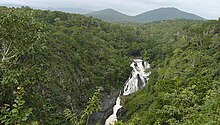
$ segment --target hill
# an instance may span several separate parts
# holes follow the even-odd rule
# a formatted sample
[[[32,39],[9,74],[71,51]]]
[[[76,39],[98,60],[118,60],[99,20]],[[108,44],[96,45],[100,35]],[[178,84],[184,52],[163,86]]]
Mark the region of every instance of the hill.
[[[124,14],[112,9],[103,9],[105,10],[96,11],[86,14],[86,16],[91,16],[95,18],[102,19],[103,21],[112,22],[131,22],[132,18],[132,17],[125,14]]]
[[[172,8],[161,8],[145,12],[141,14],[134,16],[129,16],[125,14],[124,14],[112,9],[106,9],[89,13],[90,14],[85,14],[88,16],[92,16],[92,17],[101,19],[108,22],[126,22],[143,23],[157,21],[165,20],[182,19],[200,20],[205,20],[205,19],[201,17],[194,14],[189,13],[182,11],[179,10],[179,9],[171,7]]]
[[[70,13],[79,14],[84,14],[92,12],[92,10],[85,9],[79,8],[38,8],[41,9],[46,10],[59,11]]]
[[[40,124],[69,124],[65,120],[65,116],[64,112],[65,108],[73,109],[75,113],[80,113],[87,104],[88,99],[92,96],[94,92],[98,87],[102,88],[101,95],[101,100],[107,100],[107,103],[103,106],[102,111],[98,118],[94,120],[91,116],[90,121],[95,122],[104,120],[110,112],[106,112],[111,108],[111,103],[114,98],[113,94],[117,94],[118,88],[122,85],[129,73],[129,62],[128,51],[123,47],[133,42],[137,42],[136,35],[132,31],[133,28],[110,24],[96,19],[78,14],[73,14],[56,11],[40,10],[34,10],[30,8],[14,8],[0,7],[0,26],[2,30],[0,30],[0,82],[0,122],[5,124],[10,122],[17,123],[18,121],[12,119],[6,118],[7,111],[2,109],[5,103],[11,105],[19,103],[14,101],[17,95],[21,101],[25,100],[25,110],[18,107],[20,112],[24,111],[26,116],[31,113],[30,121],[36,121]],[[23,88],[25,92],[24,97],[19,94],[15,95],[15,90],[24,93],[16,88]],[[21,117],[16,115],[10,117]],[[7,49],[7,52],[2,50]],[[26,109],[30,109],[26,112]]]
[[[196,23],[174,20],[176,21],[163,21],[140,26],[147,35],[146,41],[149,41],[145,51],[146,55],[142,57],[150,61],[151,67],[151,74],[149,78],[149,82],[145,88],[129,96],[122,97],[122,102],[123,108],[118,114],[120,115],[119,120],[124,121],[123,125],[152,125],[156,124],[165,125],[188,125],[192,124],[196,125],[198,124],[205,125],[206,123],[210,123],[214,125],[218,125],[220,117],[219,104],[220,89],[219,85],[220,81],[219,76],[220,75],[219,68],[220,59],[219,52],[220,45],[219,38],[219,31],[220,21],[199,21]]]
[[[135,22],[147,22],[158,21],[165,20],[180,19],[184,19],[199,20],[203,20],[205,19],[194,14],[189,13],[182,11],[178,10],[180,9],[174,8],[158,8],[160,9],[156,9],[154,10],[148,11],[144,13],[137,15],[134,17],[133,18]]]

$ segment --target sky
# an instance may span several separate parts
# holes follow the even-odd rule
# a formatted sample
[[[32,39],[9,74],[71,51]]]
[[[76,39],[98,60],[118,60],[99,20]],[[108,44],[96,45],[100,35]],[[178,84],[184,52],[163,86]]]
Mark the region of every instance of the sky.
[[[114,9],[125,14],[131,15],[135,15],[151,10],[163,7],[174,7],[186,12],[193,13],[199,16],[201,16],[207,19],[218,19],[219,16],[220,18],[220,0],[0,0],[0,5],[7,4],[20,4],[25,6],[36,7],[40,7],[47,8],[45,7],[60,8],[79,8],[91,10],[99,10],[103,9],[110,8]]]

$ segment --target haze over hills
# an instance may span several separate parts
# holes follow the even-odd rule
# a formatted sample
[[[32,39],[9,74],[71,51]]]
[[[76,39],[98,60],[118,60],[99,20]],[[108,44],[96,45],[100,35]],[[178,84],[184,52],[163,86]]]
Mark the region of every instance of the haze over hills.
[[[47,10],[56,11],[60,11],[69,13],[84,14],[89,13],[94,11],[92,10],[80,8],[76,8],[72,7],[74,8],[68,7],[59,8],[51,7],[43,7],[29,6],[30,7],[34,9]],[[11,7],[19,8],[23,6],[24,6],[26,5],[14,4],[5,4],[1,5],[0,3],[0,6],[4,6]]]
[[[171,7],[167,8],[161,8],[145,12],[141,14],[134,16],[129,16],[125,14],[124,14],[112,9],[106,9],[89,13],[90,14],[85,14],[88,16],[92,16],[92,17],[101,19],[108,22],[126,22],[143,23],[157,21],[164,20],[181,19],[201,20],[205,20],[205,19],[201,17],[194,14],[189,13],[182,11],[179,10],[179,9]]]
[[[70,13],[83,14],[89,13],[93,11],[91,10],[90,10],[79,8],[38,8],[40,9],[49,10],[56,11],[60,11]]]
[[[65,8],[46,7],[38,7],[30,6],[31,8],[36,9],[47,10],[56,11],[60,11],[69,13],[84,14],[87,16],[92,16],[92,17],[100,19],[107,22],[122,22],[141,23],[145,23],[149,22],[165,20],[180,19],[202,20],[206,20],[205,19],[197,15],[191,13],[185,12],[173,7],[163,8],[156,9],[142,13],[138,15],[134,16],[130,16],[122,13],[110,8],[97,11],[89,10],[89,9],[64,7]],[[18,8],[17,7],[25,6],[26,5],[14,4],[2,4],[4,5],[0,5],[1,6],[14,7]]]

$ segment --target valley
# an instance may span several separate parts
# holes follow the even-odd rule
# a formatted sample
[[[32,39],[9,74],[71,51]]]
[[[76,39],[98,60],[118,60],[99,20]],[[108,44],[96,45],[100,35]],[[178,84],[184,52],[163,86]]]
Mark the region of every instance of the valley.
[[[106,125],[115,121],[114,125],[151,125],[155,124],[168,125],[178,124],[183,125],[189,124],[202,125],[208,124],[215,125],[219,124],[220,114],[219,108],[220,74],[220,20],[207,20],[190,14],[191,16],[185,13],[183,15],[189,17],[188,19],[176,18],[166,16],[162,19],[158,15],[151,11],[136,17],[140,19],[134,23],[127,23],[127,21],[131,19],[122,13],[118,16],[117,12],[111,13],[111,20],[107,22],[91,17],[91,15],[72,14],[59,11],[37,10],[28,7],[18,8],[11,8],[0,6],[0,13],[0,110],[0,124],[65,125]],[[179,12],[180,11],[170,7],[169,11]],[[112,12],[112,9],[104,11]]]

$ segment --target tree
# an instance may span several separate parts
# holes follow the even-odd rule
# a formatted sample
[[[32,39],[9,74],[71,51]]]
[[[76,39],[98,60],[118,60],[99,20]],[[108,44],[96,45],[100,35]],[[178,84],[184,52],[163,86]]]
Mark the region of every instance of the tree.
[[[64,113],[66,117],[66,119],[70,121],[72,125],[86,125],[84,124],[88,125],[90,116],[95,112],[99,112],[97,111],[101,108],[99,103],[100,99],[99,98],[100,90],[98,89],[89,100],[88,103],[87,107],[81,112],[79,113],[73,112],[73,113],[69,110],[71,109],[65,109]]]
[[[44,32],[40,23],[33,20],[32,13],[18,13],[13,10],[8,10],[0,12],[0,28],[1,26],[0,35],[0,97],[1,95],[0,102],[1,106],[5,105],[5,107],[0,107],[2,108],[1,123],[10,124],[18,124],[27,122],[28,116],[32,113],[32,109],[25,106],[25,101],[29,95],[23,91],[30,91],[30,86],[42,82],[41,80],[45,78],[45,74],[42,69],[45,68],[44,60],[41,58],[44,51]]]

